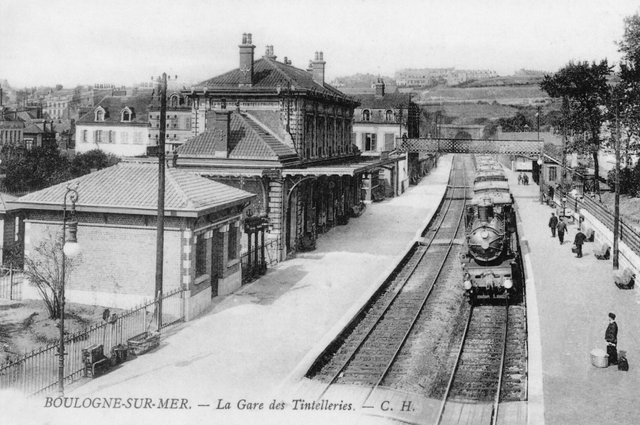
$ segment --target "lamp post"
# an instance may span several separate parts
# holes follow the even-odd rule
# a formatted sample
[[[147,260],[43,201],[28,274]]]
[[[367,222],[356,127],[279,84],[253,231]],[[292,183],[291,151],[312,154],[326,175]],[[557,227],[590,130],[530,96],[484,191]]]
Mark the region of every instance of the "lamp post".
[[[544,190],[543,185],[544,175],[543,166],[544,162],[543,160],[543,156],[541,155],[537,162],[537,163],[539,167],[539,182],[538,180],[540,191],[540,203],[543,204],[544,202]]]
[[[539,142],[540,138],[540,115],[541,107],[539,106],[538,105],[536,115],[535,113],[537,124],[537,139]]]
[[[75,187],[67,186],[63,202],[62,257],[61,278],[59,292],[59,301],[60,305],[59,320],[59,339],[58,354],[59,358],[58,379],[58,389],[61,396],[64,395],[64,324],[65,302],[65,274],[66,258],[75,258],[80,252],[80,248],[77,242],[77,234],[78,224],[75,213],[75,206],[78,199],[77,183]],[[69,217],[67,217],[67,200],[71,201],[71,208],[69,212]]]

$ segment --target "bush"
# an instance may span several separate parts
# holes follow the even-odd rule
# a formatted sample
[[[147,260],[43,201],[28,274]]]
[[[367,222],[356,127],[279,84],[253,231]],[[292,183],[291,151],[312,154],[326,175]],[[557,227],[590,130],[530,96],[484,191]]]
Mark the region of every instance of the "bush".
[[[72,177],[78,177],[89,173],[93,170],[97,170],[117,164],[120,160],[118,157],[112,154],[108,154],[98,149],[95,149],[76,155],[71,163],[70,170]]]

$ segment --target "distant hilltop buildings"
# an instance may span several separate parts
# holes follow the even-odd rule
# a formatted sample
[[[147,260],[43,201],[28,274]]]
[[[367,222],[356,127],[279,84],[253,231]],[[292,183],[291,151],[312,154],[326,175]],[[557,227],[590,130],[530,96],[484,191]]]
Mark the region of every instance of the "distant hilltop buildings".
[[[472,80],[481,80],[499,76],[494,70],[457,70],[454,68],[422,68],[420,69],[402,69],[395,72],[395,79],[398,86],[430,86],[438,84],[457,85]]]
[[[545,75],[550,74],[550,71],[538,70],[521,69],[514,72],[514,76],[518,76],[521,77],[525,76],[530,77],[542,77]]]

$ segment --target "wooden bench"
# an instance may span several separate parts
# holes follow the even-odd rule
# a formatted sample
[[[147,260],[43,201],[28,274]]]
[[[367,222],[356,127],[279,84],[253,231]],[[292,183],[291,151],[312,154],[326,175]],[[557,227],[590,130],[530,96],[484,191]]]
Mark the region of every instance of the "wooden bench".
[[[84,365],[84,376],[93,378],[106,372],[110,366],[110,359],[104,355],[104,349],[102,344],[99,345],[95,344],[82,349],[82,358]]]

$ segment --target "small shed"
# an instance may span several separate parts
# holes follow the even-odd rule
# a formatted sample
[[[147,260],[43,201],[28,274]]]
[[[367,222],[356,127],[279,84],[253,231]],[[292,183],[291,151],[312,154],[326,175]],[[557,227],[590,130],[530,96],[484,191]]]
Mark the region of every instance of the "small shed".
[[[25,216],[25,258],[40,255],[37,248],[44,243],[61,237],[63,204],[67,185],[77,186],[79,197],[76,207],[78,226],[77,238],[81,249],[81,256],[74,259],[66,280],[66,297],[69,301],[111,307],[127,308],[153,298],[155,289],[156,233],[158,180],[158,164],[121,163],[114,166],[24,196],[14,201],[13,206],[23,209]],[[175,168],[167,168],[166,173],[163,292],[182,286],[187,290],[187,318],[197,315],[209,305],[212,297],[231,293],[241,286],[240,247],[240,224],[243,210],[255,195]],[[23,292],[23,298],[38,298],[37,290],[27,284]]]

